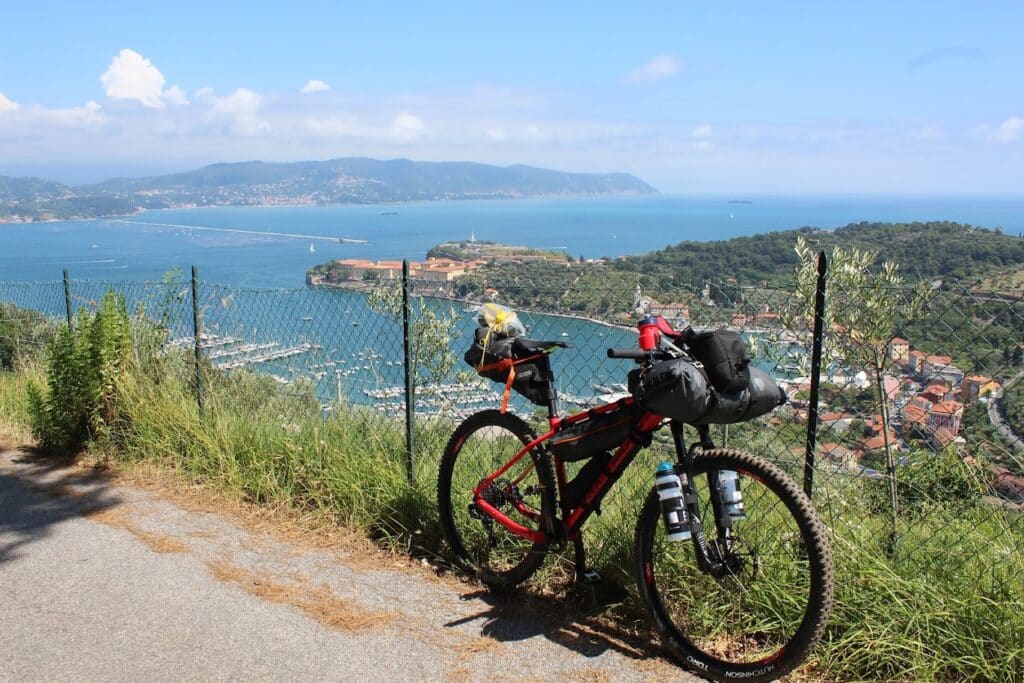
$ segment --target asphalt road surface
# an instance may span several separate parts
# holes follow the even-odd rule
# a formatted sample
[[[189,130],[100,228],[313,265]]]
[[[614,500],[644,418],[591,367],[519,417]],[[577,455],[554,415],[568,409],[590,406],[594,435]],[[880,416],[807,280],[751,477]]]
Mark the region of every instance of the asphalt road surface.
[[[698,680],[654,655],[644,644],[581,619],[554,604],[517,595],[499,601],[474,587],[373,551],[314,549],[246,529],[229,517],[175,504],[165,497],[73,469],[61,469],[14,452],[0,455],[0,680],[178,681],[261,680],[645,681]]]

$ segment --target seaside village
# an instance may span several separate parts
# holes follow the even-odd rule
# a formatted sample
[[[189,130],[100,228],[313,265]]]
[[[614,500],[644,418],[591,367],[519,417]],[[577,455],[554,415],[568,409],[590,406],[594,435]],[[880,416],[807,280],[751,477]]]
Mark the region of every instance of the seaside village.
[[[908,340],[896,337],[888,344],[888,352],[895,371],[883,377],[883,387],[892,407],[888,442],[895,452],[908,451],[911,443],[923,442],[936,451],[953,448],[961,452],[965,460],[973,457],[962,448],[967,444],[961,433],[964,408],[975,401],[986,405],[990,418],[998,426],[1000,420],[993,401],[1000,396],[1002,388],[998,381],[983,375],[967,375],[954,364],[951,356],[925,353],[913,348]],[[867,416],[832,410],[824,398],[819,405],[819,422],[835,440],[819,444],[819,454],[839,467],[860,470],[870,475],[875,472],[861,463],[865,456],[884,453],[886,445],[882,416],[878,414]],[[993,491],[1003,499],[1024,507],[1024,477],[1016,476],[1006,468],[993,466]],[[830,373],[828,379],[838,385],[852,384],[866,388],[868,381],[863,372],[850,376],[841,367]],[[787,387],[795,395],[806,395],[810,385],[808,378],[801,378]],[[799,419],[806,420],[806,406],[799,401],[792,401]]]
[[[994,404],[1003,387],[993,378],[977,374],[968,375],[956,366],[949,355],[929,354],[913,349],[908,339],[896,338],[889,343],[888,350],[894,371],[883,377],[884,389],[893,408],[888,441],[896,453],[908,451],[912,443],[924,443],[936,451],[952,448],[960,450],[967,444],[960,432],[966,405],[979,401],[989,406],[990,418],[998,427],[1000,418]],[[868,416],[833,410],[824,397],[819,404],[819,424],[834,438],[819,445],[821,456],[839,467],[876,474],[866,463],[874,459],[867,456],[884,454],[886,443],[881,414]],[[409,261],[410,275],[424,283],[450,283],[470,271],[496,259],[519,260],[544,257],[527,256],[517,247],[507,247],[510,253],[496,254],[492,251],[475,259],[429,258],[422,262]],[[331,273],[309,275],[309,285],[327,285],[371,279],[394,280],[401,277],[402,262],[345,259],[333,262]],[[994,491],[1003,499],[1024,507],[1024,478],[1002,467],[993,466]],[[636,313],[688,319],[688,306],[684,303],[662,304],[642,294],[637,288],[633,304]],[[742,330],[753,327],[770,328],[778,323],[778,314],[766,308],[753,315],[734,314],[729,325]],[[828,381],[840,387],[849,385],[869,387],[864,373],[853,374],[840,367],[828,371]],[[810,379],[804,377],[785,382],[791,397],[807,396]],[[806,421],[806,404],[795,397],[790,403],[798,420]]]

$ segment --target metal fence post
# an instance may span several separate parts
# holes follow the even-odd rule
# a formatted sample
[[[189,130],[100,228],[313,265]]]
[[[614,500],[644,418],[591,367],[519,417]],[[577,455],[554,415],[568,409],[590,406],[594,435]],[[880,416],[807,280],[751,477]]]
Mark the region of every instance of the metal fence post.
[[[810,395],[808,401],[808,411],[803,488],[809,498],[813,495],[813,480],[815,461],[816,433],[818,418],[819,390],[823,344],[826,278],[827,270],[827,259],[823,251],[818,254],[818,275],[814,306],[814,319],[812,353]]]
[[[66,309],[67,325],[70,331],[73,327],[73,315],[71,299],[71,294],[69,272],[66,268],[63,271],[63,280],[65,300]]]
[[[204,415],[205,407],[204,385],[202,375],[201,320],[200,320],[197,267],[193,265],[191,271],[192,304],[194,331],[194,355],[196,390],[196,395],[200,418]]]
[[[410,312],[409,299],[409,265],[408,260],[403,260],[402,273],[402,310],[403,328],[405,395],[406,472],[409,483],[414,483],[413,467],[414,461],[413,439],[414,435],[414,410],[415,403],[413,379],[411,369],[411,359],[409,325]]]

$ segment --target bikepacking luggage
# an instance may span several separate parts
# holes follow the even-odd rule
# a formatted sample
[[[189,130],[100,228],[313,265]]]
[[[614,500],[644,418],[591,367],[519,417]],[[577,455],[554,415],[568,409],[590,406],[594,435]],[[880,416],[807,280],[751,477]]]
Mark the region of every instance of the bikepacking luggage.
[[[749,364],[744,368],[749,378],[742,390],[721,393],[713,389],[701,368],[684,358],[676,358],[655,364],[644,373],[636,370],[630,373],[630,389],[643,407],[657,414],[693,425],[734,423],[752,419],[765,414],[786,401],[785,394],[768,374]]]
[[[700,361],[712,385],[717,392],[727,394],[741,391],[748,386],[750,379],[749,369],[750,362],[743,339],[738,332],[721,328],[714,331],[695,333],[686,339],[686,343],[696,360]]]
[[[625,441],[633,427],[635,419],[635,411],[632,401],[627,399],[611,405],[615,407],[604,406],[586,411],[584,419],[570,424],[551,437],[549,443],[553,453],[565,461],[579,461],[607,451],[614,451]]]
[[[537,405],[546,405],[551,398],[552,380],[548,358],[542,354],[535,354],[525,359],[514,359],[513,346],[515,337],[506,337],[498,334],[488,327],[480,327],[475,330],[473,343],[464,355],[465,362],[474,368],[479,375],[505,385],[512,389]],[[507,396],[503,404],[503,410],[507,403]]]

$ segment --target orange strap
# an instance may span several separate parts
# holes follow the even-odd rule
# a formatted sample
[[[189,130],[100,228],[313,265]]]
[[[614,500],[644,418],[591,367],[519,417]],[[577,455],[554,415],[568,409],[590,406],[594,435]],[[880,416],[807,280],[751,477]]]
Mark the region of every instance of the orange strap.
[[[503,414],[507,412],[507,408],[514,380],[516,375],[515,370],[515,365],[534,360],[543,356],[543,354],[536,354],[531,356],[519,359],[513,359],[509,358],[485,365],[481,365],[476,368],[478,373],[488,372],[494,370],[503,370],[508,367],[508,376],[503,394],[500,411]]]
[[[511,390],[515,377],[515,368],[513,363],[509,370],[509,373],[504,392],[500,408],[500,414],[506,414],[508,403],[510,399]]]

